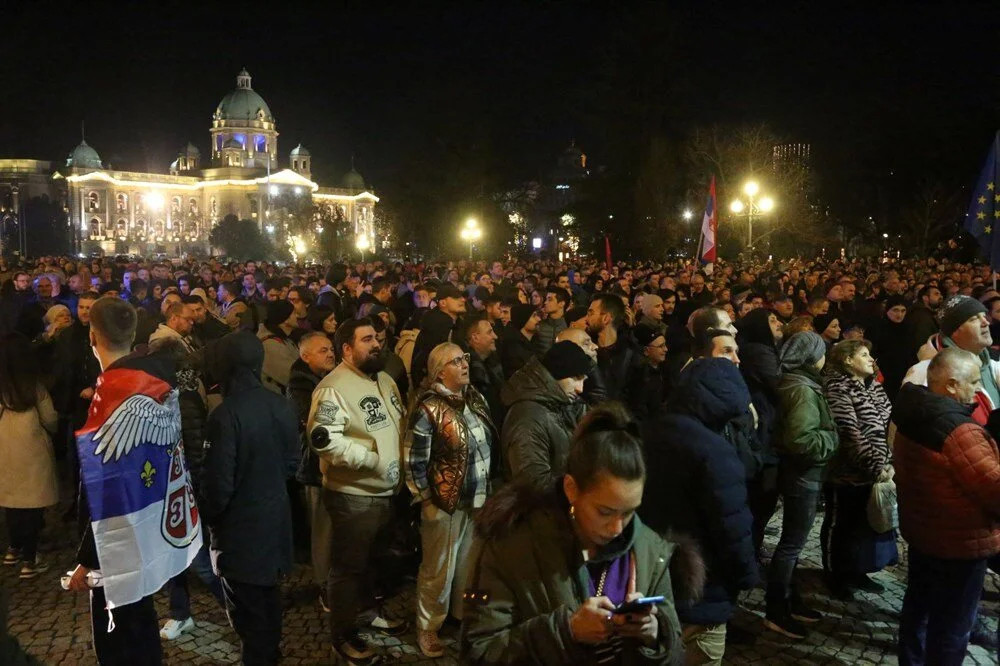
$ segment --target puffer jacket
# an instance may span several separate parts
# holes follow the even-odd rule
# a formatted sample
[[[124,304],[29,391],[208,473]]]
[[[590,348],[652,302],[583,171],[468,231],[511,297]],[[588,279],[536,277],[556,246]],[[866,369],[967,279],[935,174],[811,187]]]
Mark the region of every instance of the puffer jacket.
[[[830,464],[829,480],[835,483],[853,485],[866,485],[874,483],[879,475],[891,460],[891,454],[887,441],[887,432],[892,406],[881,384],[872,379],[862,382],[840,372],[830,372],[824,384],[824,392],[837,426],[839,444],[837,452]]]
[[[460,661],[467,664],[597,664],[595,649],[574,641],[569,628],[570,617],[589,597],[589,573],[570,521],[568,501],[558,486],[542,489],[512,483],[492,497],[476,518],[475,560],[468,580],[462,630]],[[635,592],[666,598],[657,608],[658,636],[654,649],[625,642],[620,664],[683,664],[683,650],[680,637],[681,627],[675,609],[675,599],[692,598],[703,585],[704,567],[695,547],[686,541],[660,537],[635,515],[618,537],[613,540],[590,561],[612,561],[630,551],[635,563]]]
[[[577,424],[586,412],[586,404],[567,395],[537,357],[533,357],[502,388],[501,397],[508,410],[502,429],[501,446],[508,479],[528,482],[538,487],[547,487],[552,480],[564,474],[571,436]]]
[[[541,357],[553,345],[556,337],[559,333],[567,328],[567,324],[564,317],[558,318],[548,318],[541,321],[538,325],[532,343],[536,353]]]
[[[435,384],[419,397],[409,417],[405,435],[404,452],[407,481],[413,496],[429,500],[450,515],[461,506],[471,506],[479,483],[488,484],[488,473],[481,479],[477,477],[476,462],[489,459],[489,445],[478,454],[469,448],[477,446],[464,413],[467,406],[486,429],[490,444],[496,440],[496,430],[490,417],[488,405],[482,395],[470,384],[461,394],[442,392]]]
[[[907,542],[923,554],[946,559],[977,559],[1000,553],[1000,453],[993,438],[971,418],[971,408],[945,396],[936,395],[923,386],[905,384],[900,390],[892,414],[897,430],[894,442],[894,453],[901,534]]]
[[[751,398],[736,366],[726,359],[707,358],[694,361],[682,374],[678,388],[665,413],[660,413],[646,429],[647,475],[653,482],[647,483],[639,513],[646,524],[659,532],[668,530],[689,535],[696,540],[705,559],[708,572],[703,594],[697,603],[679,604],[677,610],[682,622],[689,624],[710,625],[726,623],[732,616],[737,592],[753,588],[758,576],[744,467],[735,449],[722,433],[728,423],[746,412]]]
[[[838,445],[837,429],[831,411],[822,391],[820,374],[814,368],[799,368],[783,374],[778,386],[782,425],[778,448],[779,456],[786,467],[804,479],[817,482],[823,480],[826,464],[836,452]]]

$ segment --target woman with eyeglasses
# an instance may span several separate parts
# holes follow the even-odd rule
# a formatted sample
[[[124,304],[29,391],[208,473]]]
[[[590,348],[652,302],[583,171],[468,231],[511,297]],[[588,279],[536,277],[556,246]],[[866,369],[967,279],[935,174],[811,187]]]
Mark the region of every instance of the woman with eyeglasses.
[[[419,649],[428,658],[440,657],[445,653],[437,633],[449,613],[460,620],[462,616],[462,597],[473,534],[473,515],[485,502],[490,490],[489,473],[492,447],[498,438],[485,398],[470,384],[469,367],[470,355],[453,343],[446,342],[436,346],[428,356],[428,372],[410,412],[404,445],[405,473],[410,492],[421,504],[421,526],[422,558],[417,581],[417,636]]]

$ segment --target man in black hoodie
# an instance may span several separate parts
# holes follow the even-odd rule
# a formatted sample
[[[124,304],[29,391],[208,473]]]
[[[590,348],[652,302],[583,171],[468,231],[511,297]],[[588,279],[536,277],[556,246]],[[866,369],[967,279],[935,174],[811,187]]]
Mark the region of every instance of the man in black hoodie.
[[[251,333],[242,331],[225,336],[220,342],[215,376],[221,381],[224,400],[208,419],[201,510],[212,537],[213,560],[222,581],[228,616],[243,645],[243,664],[276,664],[280,658],[282,610],[278,583],[281,576],[292,572],[292,517],[285,481],[294,474],[300,453],[295,414],[286,399],[266,389],[260,380],[264,354],[262,343]]]

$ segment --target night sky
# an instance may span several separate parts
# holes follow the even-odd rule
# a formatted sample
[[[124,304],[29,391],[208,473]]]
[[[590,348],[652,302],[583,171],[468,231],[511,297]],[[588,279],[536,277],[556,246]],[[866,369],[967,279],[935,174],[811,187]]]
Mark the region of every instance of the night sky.
[[[5,10],[3,52],[0,58],[0,156],[63,160],[79,140],[81,120],[85,120],[87,141],[115,168],[163,171],[188,140],[207,153],[210,116],[244,65],[277,119],[282,159],[299,140],[312,152],[314,180],[335,185],[355,154],[358,168],[381,195],[403,205],[436,183],[449,183],[464,163],[487,188],[541,176],[571,139],[576,139],[594,163],[628,171],[648,129],[631,122],[637,111],[676,137],[709,123],[767,123],[778,135],[813,143],[814,165],[830,201],[864,204],[868,185],[893,171],[894,187],[905,189],[927,177],[972,184],[1000,118],[1000,2],[907,6],[874,6],[860,10],[808,8],[791,10],[715,7],[669,3],[593,8],[560,3],[514,3],[386,9],[368,7],[307,9],[277,3],[208,10],[83,7],[65,13],[39,3]]]

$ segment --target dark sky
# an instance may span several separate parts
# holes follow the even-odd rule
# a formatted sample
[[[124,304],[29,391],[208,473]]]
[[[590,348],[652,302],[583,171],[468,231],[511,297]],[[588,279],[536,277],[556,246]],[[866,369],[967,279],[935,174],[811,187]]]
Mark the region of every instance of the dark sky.
[[[668,3],[604,6],[510,2],[420,6],[401,9],[370,6],[306,8],[295,3],[188,10],[177,4],[150,10],[140,2],[122,9],[88,4],[67,12],[39,2],[5,10],[0,76],[0,156],[62,160],[79,140],[81,119],[86,121],[87,141],[117,168],[163,171],[188,139],[207,152],[210,115],[244,65],[277,118],[282,155],[301,140],[313,153],[315,179],[330,185],[348,169],[352,152],[364,176],[386,196],[404,191],[409,182],[429,183],[450,177],[449,151],[474,144],[491,155],[489,169],[508,182],[537,176],[573,137],[597,163],[628,164],[630,141],[642,141],[642,132],[621,121],[636,104],[663,108],[663,123],[678,136],[694,125],[765,122],[781,135],[813,143],[817,170],[846,196],[889,167],[912,179],[928,174],[960,180],[973,179],[1000,119],[1000,2],[908,5],[877,3],[855,11],[804,3],[798,8],[704,7],[731,3]]]

